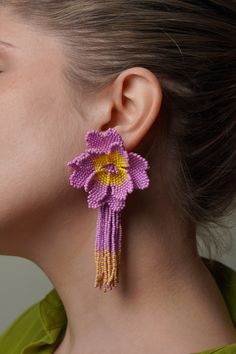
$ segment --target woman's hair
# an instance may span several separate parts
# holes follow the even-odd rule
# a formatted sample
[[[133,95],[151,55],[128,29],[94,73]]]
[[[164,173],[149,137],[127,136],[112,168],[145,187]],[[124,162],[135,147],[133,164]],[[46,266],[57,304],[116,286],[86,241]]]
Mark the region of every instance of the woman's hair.
[[[65,75],[72,87],[84,93],[96,93],[108,84],[127,68],[141,66],[150,70],[159,78],[163,92],[163,105],[168,115],[162,125],[162,132],[167,142],[168,158],[161,168],[164,177],[168,180],[170,193],[180,214],[203,231],[198,234],[210,253],[210,239],[215,243],[216,251],[220,253],[222,237],[217,238],[217,232],[211,233],[210,226],[224,226],[219,219],[233,211],[236,191],[236,0],[230,0],[71,0],[0,0],[0,5],[8,7],[25,21],[43,30],[61,40],[67,57]],[[153,160],[156,155],[154,149]]]

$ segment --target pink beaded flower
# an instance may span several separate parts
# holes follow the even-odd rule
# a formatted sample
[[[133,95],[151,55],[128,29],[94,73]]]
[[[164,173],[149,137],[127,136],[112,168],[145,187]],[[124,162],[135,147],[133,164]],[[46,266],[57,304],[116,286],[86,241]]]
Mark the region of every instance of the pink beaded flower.
[[[143,189],[149,186],[149,180],[146,171],[149,167],[147,160],[136,153],[132,152],[129,153],[125,150],[122,138],[114,128],[110,128],[104,132],[91,131],[86,135],[86,139],[88,150],[68,163],[68,166],[72,167],[74,171],[70,178],[70,183],[73,187],[78,188],[84,187],[85,191],[89,193],[88,198],[88,206],[91,208],[97,208],[106,203],[115,211],[119,211],[123,209],[125,205],[125,201],[128,193],[132,193],[134,189]]]
[[[98,132],[93,130],[87,133],[86,137],[87,147],[87,152],[83,153],[67,163],[67,165],[75,169],[69,179],[70,185],[77,189],[83,187],[88,194],[88,206],[91,208],[98,208],[98,218],[96,231],[95,252],[96,274],[95,287],[103,288],[104,292],[112,289],[112,286],[117,286],[119,279],[119,269],[121,250],[122,237],[121,210],[124,208],[127,195],[135,189],[143,189],[149,186],[149,179],[146,171],[149,167],[148,162],[142,157],[136,153],[132,152],[129,153],[125,150],[122,138],[114,128],[110,128],[105,132]]]

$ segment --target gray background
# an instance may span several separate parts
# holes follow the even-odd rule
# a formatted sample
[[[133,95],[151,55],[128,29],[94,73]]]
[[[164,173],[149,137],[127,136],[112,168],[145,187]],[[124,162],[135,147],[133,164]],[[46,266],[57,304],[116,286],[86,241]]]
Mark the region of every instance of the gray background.
[[[31,261],[18,257],[0,256],[0,282],[1,286],[0,293],[0,334],[25,310],[35,303],[39,301],[54,287],[47,277],[39,267]],[[222,255],[213,257],[216,259],[236,270],[236,224],[236,212],[229,217],[224,219],[225,224],[230,226],[230,232],[232,235],[232,245],[230,242],[227,251]],[[205,256],[207,254],[202,247],[199,250],[199,254]]]

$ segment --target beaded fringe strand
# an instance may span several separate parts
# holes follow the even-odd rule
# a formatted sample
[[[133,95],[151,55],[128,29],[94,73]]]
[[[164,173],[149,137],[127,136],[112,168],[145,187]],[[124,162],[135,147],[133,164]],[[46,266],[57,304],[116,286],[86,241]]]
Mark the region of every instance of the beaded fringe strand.
[[[110,208],[108,204],[104,204],[98,208],[98,216],[96,233],[95,250],[96,276],[95,283],[94,287],[102,288],[105,293],[108,290],[112,290],[112,287],[117,287],[119,282],[120,262],[121,250],[122,236],[121,215],[121,211],[115,211]]]

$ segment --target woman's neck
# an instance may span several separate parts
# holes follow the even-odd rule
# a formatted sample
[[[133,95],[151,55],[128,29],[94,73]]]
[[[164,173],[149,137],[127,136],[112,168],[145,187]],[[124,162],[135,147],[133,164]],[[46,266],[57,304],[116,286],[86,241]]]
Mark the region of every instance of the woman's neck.
[[[93,352],[97,354],[110,352],[114,354],[123,352],[136,353],[159,352],[163,353],[176,352],[199,351],[205,347],[215,347],[228,344],[234,338],[232,324],[229,319],[224,303],[212,278],[197,253],[195,234],[195,230],[185,225],[175,214],[169,203],[160,196],[157,205],[153,207],[153,194],[150,193],[150,200],[142,191],[130,196],[122,219],[123,229],[123,237],[119,287],[105,293],[94,286],[95,268],[94,254],[97,214],[97,210],[88,209],[83,194],[77,199],[77,195],[54,208],[51,208],[50,214],[45,213],[35,218],[35,223],[31,220],[30,224],[34,231],[33,237],[29,238],[24,256],[37,264],[51,280],[64,304],[68,320],[68,324],[65,336],[57,350],[56,354],[85,354]]]

